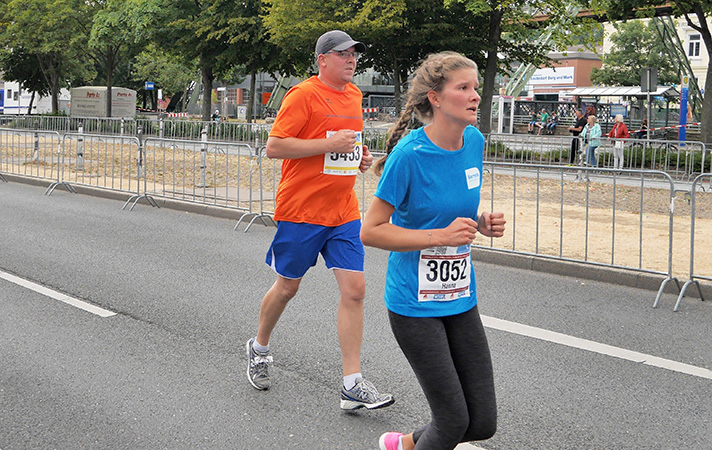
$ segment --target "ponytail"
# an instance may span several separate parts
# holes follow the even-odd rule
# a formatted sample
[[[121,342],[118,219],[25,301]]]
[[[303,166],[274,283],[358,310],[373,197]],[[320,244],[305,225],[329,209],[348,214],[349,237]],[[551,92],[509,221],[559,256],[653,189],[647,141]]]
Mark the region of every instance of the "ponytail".
[[[376,161],[373,167],[375,175],[381,176],[387,157],[395,146],[402,137],[411,121],[415,106],[411,101],[408,101],[398,120],[395,124],[389,131],[385,149],[386,155]]]

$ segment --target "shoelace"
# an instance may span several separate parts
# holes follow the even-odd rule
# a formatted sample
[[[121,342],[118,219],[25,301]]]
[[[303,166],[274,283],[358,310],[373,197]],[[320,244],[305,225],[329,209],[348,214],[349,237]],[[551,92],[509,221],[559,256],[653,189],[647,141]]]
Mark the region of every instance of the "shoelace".
[[[259,354],[255,352],[252,361],[254,367],[256,372],[260,374],[267,372],[268,366],[274,361],[271,355],[264,356]]]
[[[355,386],[355,392],[358,397],[365,400],[371,399],[375,401],[378,399],[379,395],[378,391],[372,383],[366,380],[363,380]]]

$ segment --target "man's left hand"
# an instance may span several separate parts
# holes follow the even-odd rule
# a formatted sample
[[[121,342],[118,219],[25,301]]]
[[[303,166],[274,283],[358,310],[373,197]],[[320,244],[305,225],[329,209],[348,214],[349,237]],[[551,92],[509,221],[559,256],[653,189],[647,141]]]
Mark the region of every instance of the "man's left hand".
[[[367,146],[363,144],[363,154],[360,166],[359,168],[362,173],[364,173],[370,168],[373,163],[373,156],[368,150]]]

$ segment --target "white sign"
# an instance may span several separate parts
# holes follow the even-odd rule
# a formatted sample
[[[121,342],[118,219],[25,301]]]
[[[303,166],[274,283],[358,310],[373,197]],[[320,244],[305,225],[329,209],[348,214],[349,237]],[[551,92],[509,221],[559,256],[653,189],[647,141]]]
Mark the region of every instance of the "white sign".
[[[551,85],[570,84],[574,84],[574,67],[561,67],[557,68],[541,68],[536,70],[532,76],[529,82],[530,85]]]
[[[237,108],[237,116],[238,120],[242,120],[246,119],[247,115],[247,106],[238,105]]]
[[[106,117],[107,88],[100,86],[86,86],[71,89],[71,100],[70,115],[76,117]],[[111,101],[113,117],[135,117],[136,107],[136,91],[130,89],[118,87],[112,87],[112,97]]]

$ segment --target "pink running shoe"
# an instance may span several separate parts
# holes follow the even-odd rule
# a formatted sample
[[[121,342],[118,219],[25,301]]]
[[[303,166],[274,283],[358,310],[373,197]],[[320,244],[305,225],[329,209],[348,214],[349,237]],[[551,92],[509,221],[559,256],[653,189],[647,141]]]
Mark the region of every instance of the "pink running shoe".
[[[386,432],[380,436],[379,441],[379,446],[380,450],[398,450],[399,438],[403,436],[403,433],[393,432]]]

